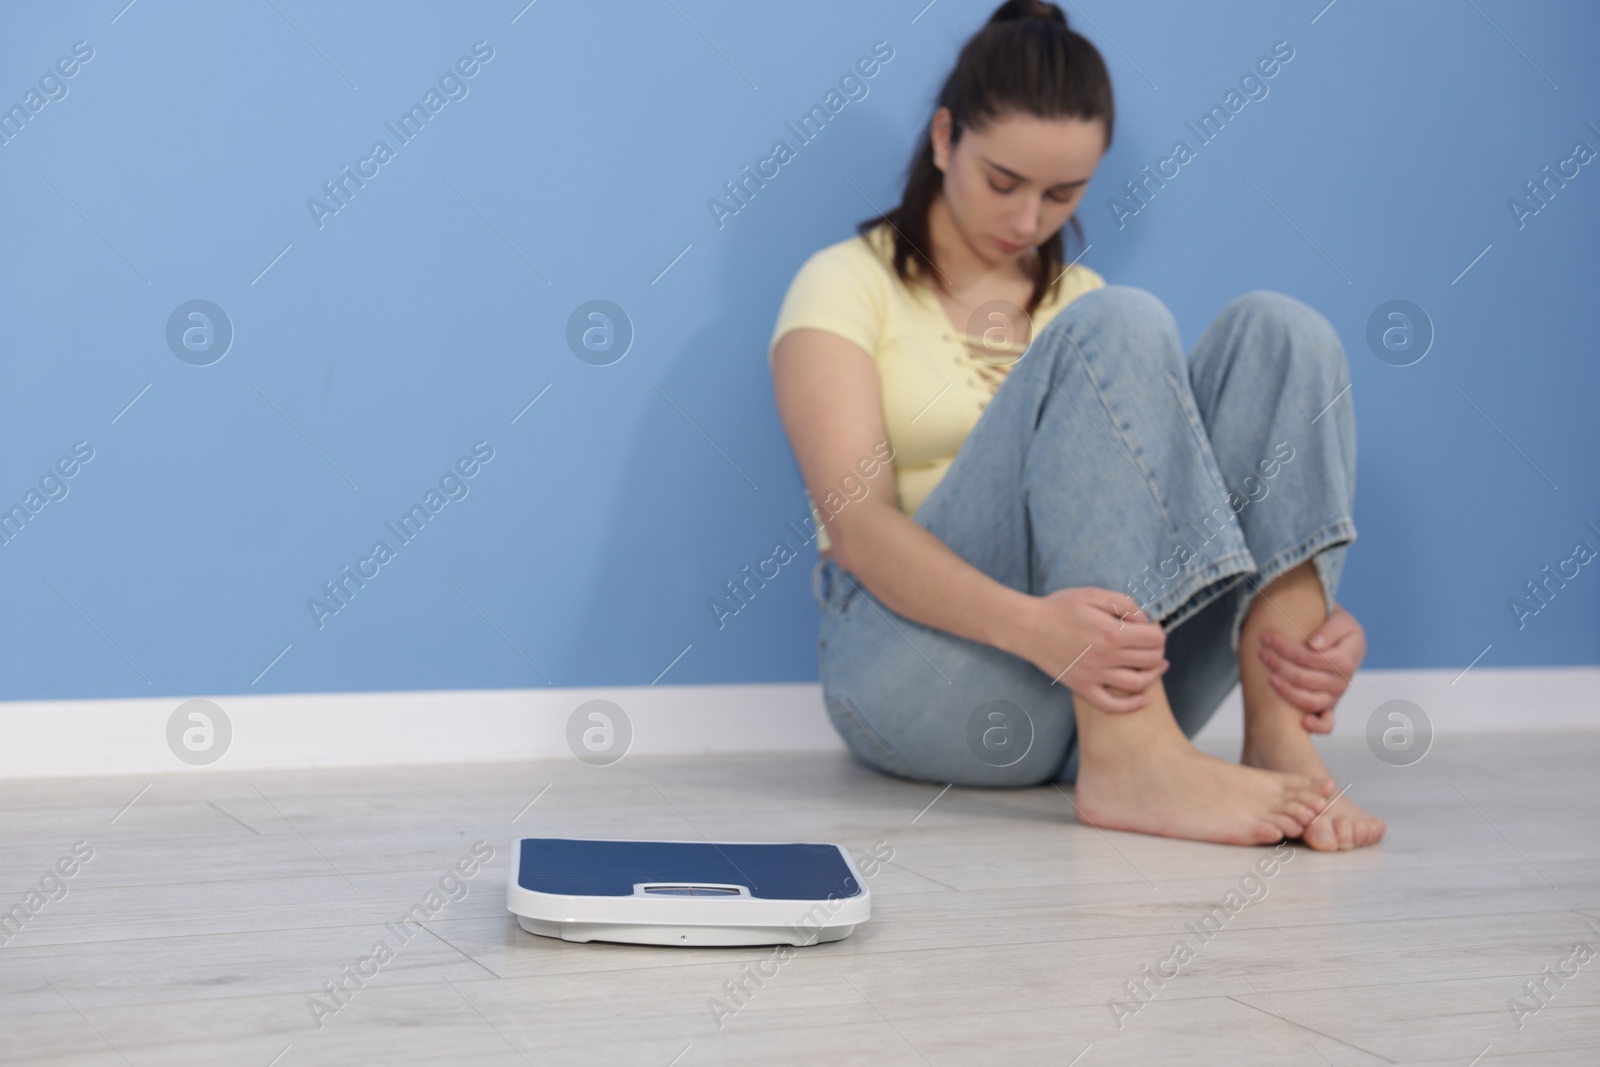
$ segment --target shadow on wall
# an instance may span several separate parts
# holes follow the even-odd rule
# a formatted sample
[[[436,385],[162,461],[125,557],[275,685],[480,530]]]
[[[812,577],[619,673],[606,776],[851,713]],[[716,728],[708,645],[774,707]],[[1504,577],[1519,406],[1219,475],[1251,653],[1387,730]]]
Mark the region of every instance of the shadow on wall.
[[[583,602],[588,608],[573,624],[563,662],[573,663],[587,650],[605,647],[613,681],[631,684],[695,684],[817,680],[818,675],[811,573],[819,554],[788,523],[805,533],[803,483],[777,413],[765,349],[792,275],[812,252],[853,234],[855,221],[895,204],[910,139],[865,110],[845,112],[809,145],[718,231],[709,212],[679,270],[713,262],[725,306],[713,321],[671,353],[649,347],[649,325],[634,324],[643,339],[621,362],[593,373],[614,373],[627,364],[652,396],[628,446],[629,462],[615,512],[595,535],[603,538],[602,567]],[[715,596],[738,608],[725,586],[772,557],[780,539],[796,552],[737,613],[720,621],[707,603]],[[673,609],[655,615],[638,609],[639,590],[649,588]],[[785,456],[783,466],[761,465],[758,456]],[[601,684],[601,678],[570,678],[557,684]],[[850,183],[874,199],[876,209]]]

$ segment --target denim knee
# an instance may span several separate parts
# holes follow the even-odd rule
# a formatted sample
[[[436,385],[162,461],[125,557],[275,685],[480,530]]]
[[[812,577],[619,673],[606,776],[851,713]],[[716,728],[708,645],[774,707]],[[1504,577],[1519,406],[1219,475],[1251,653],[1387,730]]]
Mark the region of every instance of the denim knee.
[[[1148,381],[1148,374],[1178,370],[1185,363],[1176,319],[1165,304],[1149,291],[1133,286],[1109,285],[1091,291],[1073,300],[1050,325],[1065,320],[1063,328],[1078,342],[1102,335],[1119,338],[1117,357],[1118,369]]]
[[[1294,354],[1288,371],[1297,375],[1309,375],[1321,386],[1337,391],[1349,382],[1348,363],[1338,333],[1324,315],[1297,298],[1272,290],[1255,290],[1238,296],[1223,309],[1222,317],[1243,327],[1260,330],[1267,343],[1252,349],[1262,355],[1286,351]]]

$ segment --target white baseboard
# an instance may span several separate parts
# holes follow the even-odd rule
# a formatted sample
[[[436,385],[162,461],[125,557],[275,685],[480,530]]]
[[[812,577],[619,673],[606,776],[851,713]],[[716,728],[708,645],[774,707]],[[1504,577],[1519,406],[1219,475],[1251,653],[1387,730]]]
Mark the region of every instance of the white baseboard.
[[[201,768],[180,761],[167,746],[167,720],[185,698],[0,702],[0,777],[120,774],[558,758],[574,758],[566,740],[568,719],[580,703],[597,698],[613,701],[625,711],[633,727],[630,755],[755,751],[841,749],[843,745],[826,717],[818,684],[789,684],[212,696],[231,724],[232,740],[219,760]],[[1600,729],[1600,667],[1510,669],[1362,671],[1340,704],[1335,734],[1361,736],[1371,710],[1391,698],[1409,699],[1425,709],[1438,733],[1581,729]],[[1202,739],[1242,736],[1242,707],[1236,690],[1201,734]]]
[[[1334,736],[1363,736],[1370,713],[1388,700],[1406,699],[1420,706],[1432,721],[1436,734],[1600,729],[1600,666],[1533,668],[1472,668],[1464,674],[1458,670],[1363,670],[1356,675],[1336,710]],[[1237,686],[1196,738],[1243,738],[1243,707]]]

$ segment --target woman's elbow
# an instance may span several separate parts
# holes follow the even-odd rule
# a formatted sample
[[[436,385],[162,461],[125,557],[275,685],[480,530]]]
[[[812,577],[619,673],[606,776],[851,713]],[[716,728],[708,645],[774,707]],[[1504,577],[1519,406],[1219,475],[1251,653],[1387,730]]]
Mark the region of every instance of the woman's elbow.
[[[826,527],[834,561],[842,568],[853,573],[859,573],[858,567],[866,545],[872,538],[875,527],[869,504],[849,506],[827,520]]]

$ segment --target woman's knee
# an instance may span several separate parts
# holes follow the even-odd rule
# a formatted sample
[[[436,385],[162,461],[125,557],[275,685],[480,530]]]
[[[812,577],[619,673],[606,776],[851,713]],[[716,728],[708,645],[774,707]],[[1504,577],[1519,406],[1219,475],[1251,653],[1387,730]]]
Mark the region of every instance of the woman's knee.
[[[1264,343],[1254,347],[1267,358],[1288,357],[1285,370],[1292,374],[1310,374],[1322,385],[1340,389],[1349,379],[1347,359],[1337,332],[1324,315],[1301,300],[1283,293],[1269,290],[1255,290],[1235,298],[1223,311],[1224,318],[1242,328],[1258,335]]]
[[[1114,347],[1117,364],[1130,371],[1180,366],[1184,358],[1175,317],[1162,301],[1149,291],[1134,286],[1108,285],[1078,296],[1062,310],[1049,327],[1064,330],[1075,344],[1098,351],[1103,347]]]

